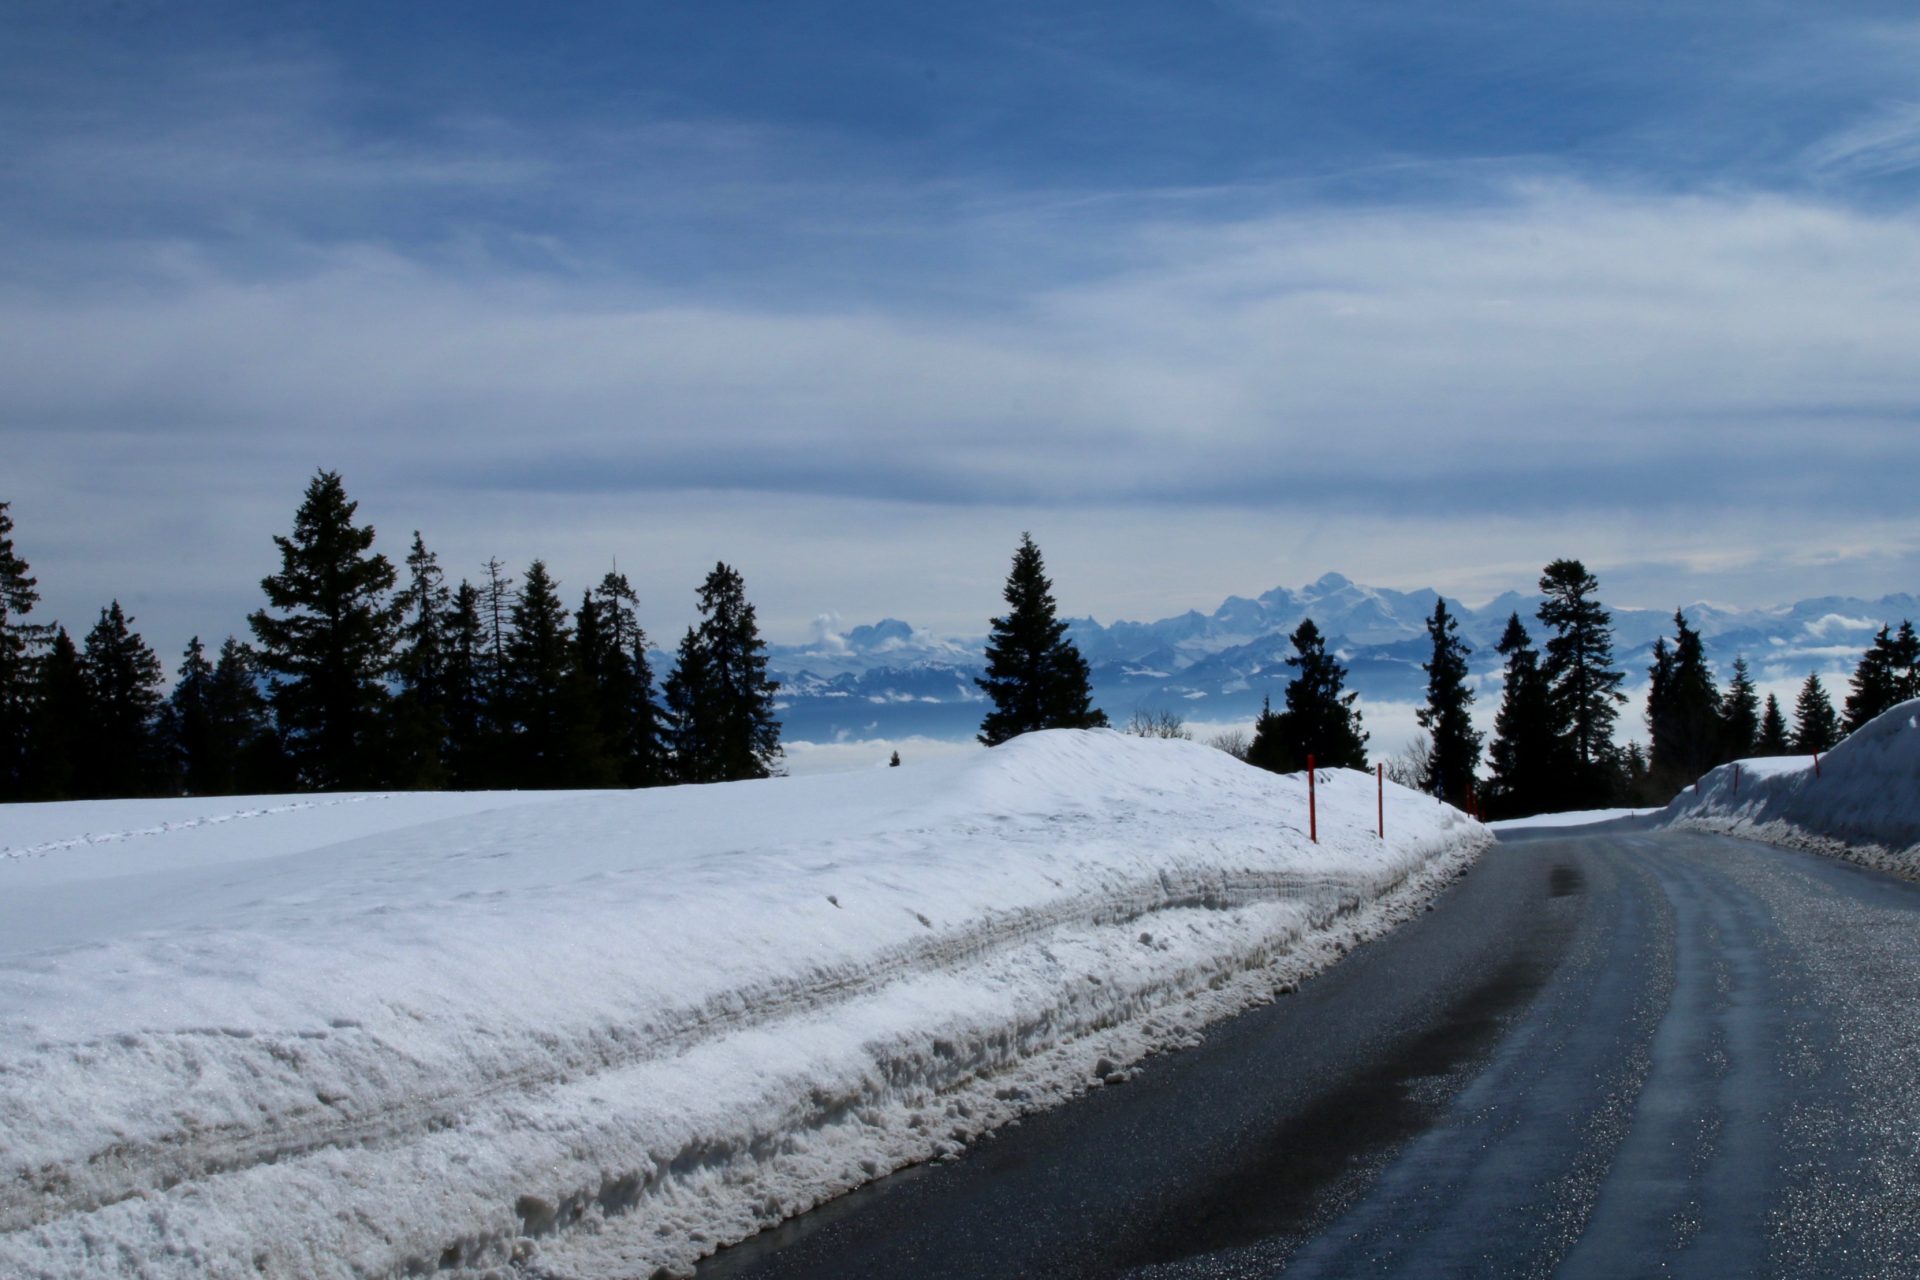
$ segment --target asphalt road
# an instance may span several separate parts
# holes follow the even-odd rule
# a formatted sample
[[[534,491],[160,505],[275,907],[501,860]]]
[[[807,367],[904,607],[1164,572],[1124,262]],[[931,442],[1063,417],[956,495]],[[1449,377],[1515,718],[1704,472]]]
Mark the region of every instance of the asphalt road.
[[[1290,997],[1214,1028],[1200,1047],[1152,1060],[1137,1078],[1002,1131],[955,1162],[896,1175],[708,1260],[702,1277],[919,1277],[1600,1276],[1920,1276],[1920,887],[1819,858],[1721,838],[1668,832],[1546,836],[1502,841],[1429,914],[1355,953]]]

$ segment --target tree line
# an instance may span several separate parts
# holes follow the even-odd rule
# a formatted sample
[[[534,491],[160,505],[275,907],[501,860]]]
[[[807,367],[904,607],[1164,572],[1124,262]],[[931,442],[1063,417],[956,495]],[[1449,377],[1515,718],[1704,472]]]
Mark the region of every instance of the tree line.
[[[783,755],[764,643],[738,571],[718,563],[698,590],[699,622],[686,630],[665,680],[657,684],[635,592],[625,575],[610,571],[569,611],[544,561],[533,560],[517,581],[492,559],[481,581],[452,584],[417,530],[402,570],[374,549],[375,529],[359,524],[338,472],[320,471],[307,487],[289,534],[274,536],[281,568],[261,581],[266,605],[249,615],[250,643],[229,635],[213,654],[197,635],[187,644],[171,692],[163,693],[163,668],[116,599],[78,644],[62,626],[27,621],[40,596],[28,563],[15,552],[7,503],[0,503],[0,801],[354,789],[628,787],[766,777]]]

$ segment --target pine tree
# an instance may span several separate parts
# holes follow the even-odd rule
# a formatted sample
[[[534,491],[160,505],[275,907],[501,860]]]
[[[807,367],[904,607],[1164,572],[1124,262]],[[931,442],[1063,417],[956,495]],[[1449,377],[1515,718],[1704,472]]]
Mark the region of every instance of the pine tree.
[[[746,601],[741,575],[719,562],[698,591],[701,621],[683,643],[667,692],[674,777],[682,782],[727,781],[771,777],[781,756],[780,727],[774,711],[778,684],[767,676],[764,640],[759,637],[754,607]]]
[[[1503,693],[1490,749],[1489,812],[1504,817],[1524,816],[1548,809],[1561,784],[1559,776],[1568,753],[1555,725],[1550,692],[1536,649],[1516,612],[1510,618],[1496,649],[1505,659]]]
[[[262,685],[261,664],[252,648],[230,635],[225,640],[215,662],[208,692],[210,754],[205,768],[206,794],[257,794],[283,792],[294,784],[293,769],[274,731]]]
[[[1275,716],[1267,706],[1257,724],[1249,761],[1281,772],[1304,768],[1310,755],[1316,767],[1365,768],[1367,734],[1361,726],[1361,712],[1354,706],[1358,694],[1344,690],[1345,669],[1335,656],[1326,653],[1323,637],[1311,619],[1303,620],[1290,638],[1296,653],[1285,661],[1298,671],[1285,690],[1285,711]]]
[[[189,795],[213,795],[206,776],[215,750],[210,703],[214,668],[198,635],[194,635],[185,649],[174,687],[161,711],[161,737],[172,760],[181,788]]]
[[[1559,559],[1545,567],[1539,586],[1546,598],[1538,609],[1539,621],[1554,632],[1546,642],[1542,670],[1548,684],[1555,721],[1571,748],[1571,769],[1558,801],[1573,809],[1606,803],[1615,754],[1612,731],[1625,696],[1618,691],[1625,673],[1614,670],[1610,614],[1593,596],[1599,584],[1578,560]]]
[[[580,645],[589,675],[600,735],[622,785],[636,787],[655,785],[666,779],[666,764],[659,711],[645,632],[638,624],[638,598],[626,576],[615,571],[607,573],[581,610]],[[591,606],[594,623],[591,639],[586,621]]]
[[[1720,762],[1745,758],[1753,753],[1760,727],[1760,707],[1757,691],[1744,656],[1737,656],[1733,664],[1733,673],[1723,702],[1720,732],[1722,745]]]
[[[427,549],[417,529],[406,561],[407,581],[398,598],[401,610],[395,671],[400,687],[393,708],[393,782],[399,786],[422,789],[438,789],[447,786],[449,629],[452,624],[450,594],[436,556]]]
[[[1676,639],[1670,652],[1662,639],[1656,643],[1648,702],[1647,721],[1651,736],[1649,771],[1656,786],[1671,793],[1688,784],[1721,761],[1722,700],[1705,659],[1702,638],[1686,621],[1683,611],[1675,611]]]
[[[1797,697],[1793,749],[1800,753],[1828,752],[1841,737],[1839,722],[1831,702],[1817,674],[1810,674]]]
[[[282,561],[281,572],[261,580],[270,607],[251,614],[248,620],[261,646],[259,661],[272,676],[270,696],[282,739],[304,789],[321,790],[370,787],[383,781],[385,713],[389,699],[385,676],[391,668],[401,602],[387,599],[397,574],[385,556],[371,551],[376,530],[352,523],[358,505],[348,499],[338,472],[320,471],[307,488],[290,537],[274,536]]]
[[[83,663],[78,649],[64,627],[56,627],[47,652],[36,665],[26,736],[27,750],[21,797],[39,800],[75,799],[94,793],[87,755],[88,730],[93,714]]]
[[[1889,657],[1889,665],[1893,680],[1893,691],[1896,704],[1920,697],[1920,639],[1911,620],[1903,620],[1893,640]]]
[[[597,786],[607,782],[604,760],[597,749],[572,647],[573,631],[555,583],[542,560],[535,559],[528,568],[511,611],[512,632],[506,643],[505,697],[514,732],[508,747],[509,777],[514,786],[544,788]]]
[[[1770,693],[1766,699],[1764,712],[1754,746],[1754,755],[1761,757],[1777,757],[1787,755],[1791,749],[1790,737],[1785,716],[1776,696]]]
[[[444,715],[446,726],[446,761],[451,782],[455,787],[470,789],[491,785],[493,754],[488,729],[489,718],[487,665],[488,639],[481,612],[481,593],[464,579],[454,593],[446,622],[446,657],[443,675]]]
[[[978,740],[990,747],[1027,732],[1056,728],[1092,729],[1108,727],[1106,713],[1093,707],[1088,663],[1067,635],[1068,624],[1056,616],[1057,607],[1040,552],[1029,534],[1023,533],[1003,590],[1008,613],[993,618],[986,650],[986,676],[975,680],[994,704],[981,724]]]
[[[1848,732],[1856,731],[1901,700],[1898,695],[1899,678],[1894,669],[1895,645],[1890,626],[1883,625],[1857,665],[1850,681],[1850,691],[1845,703],[1845,727]]]
[[[38,601],[37,580],[29,574],[29,564],[16,554],[11,534],[14,527],[7,502],[0,502],[0,802],[20,798],[25,794],[28,742],[35,684],[34,656],[50,637],[50,628],[25,621]]]
[[[170,789],[171,779],[158,736],[158,717],[161,704],[162,667],[156,655],[132,628],[117,599],[101,611],[100,619],[85,640],[82,657],[90,713],[87,724],[86,760],[90,794],[104,798],[161,794]]]
[[[1431,734],[1431,752],[1423,788],[1440,799],[1462,805],[1475,788],[1483,736],[1472,727],[1471,708],[1475,695],[1467,686],[1469,647],[1459,638],[1456,620],[1449,613],[1444,599],[1439,599],[1427,626],[1432,645],[1432,658],[1422,666],[1428,675],[1427,705],[1416,713],[1417,722]]]

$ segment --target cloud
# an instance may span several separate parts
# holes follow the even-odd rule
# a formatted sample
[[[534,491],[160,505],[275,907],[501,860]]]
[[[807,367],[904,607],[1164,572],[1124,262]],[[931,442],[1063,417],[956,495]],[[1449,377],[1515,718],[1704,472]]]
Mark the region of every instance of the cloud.
[[[1818,141],[1804,155],[1811,169],[1824,176],[1878,178],[1920,168],[1920,102],[1889,102]]]

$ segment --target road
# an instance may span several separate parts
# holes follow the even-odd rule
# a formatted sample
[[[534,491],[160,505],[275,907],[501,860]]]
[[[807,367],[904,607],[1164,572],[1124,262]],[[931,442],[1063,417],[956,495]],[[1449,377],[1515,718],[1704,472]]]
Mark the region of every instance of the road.
[[[702,1278],[898,1277],[1625,1276],[1920,1276],[1920,887],[1834,861],[1711,836],[1667,832],[1549,833],[1503,840],[1424,917],[1359,950],[1292,996],[1216,1027],[1200,1047],[1152,1060],[1136,1079],[1003,1130],[956,1162],[898,1174],[707,1261]]]

